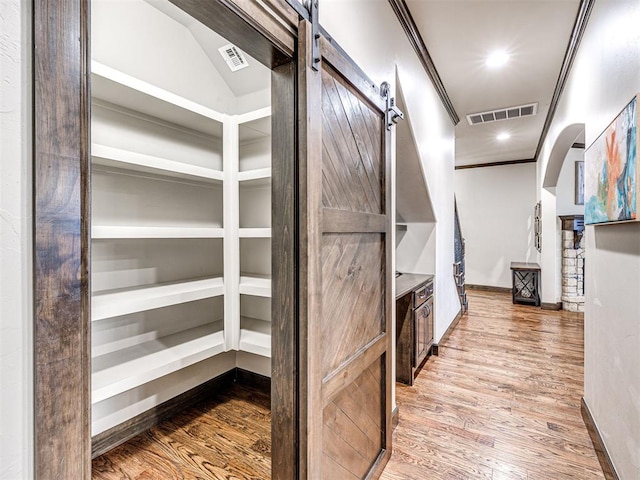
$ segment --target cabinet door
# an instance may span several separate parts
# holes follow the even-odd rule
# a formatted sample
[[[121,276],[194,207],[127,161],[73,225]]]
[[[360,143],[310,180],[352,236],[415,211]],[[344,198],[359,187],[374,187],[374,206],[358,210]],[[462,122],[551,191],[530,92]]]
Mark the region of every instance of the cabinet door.
[[[299,30],[300,73],[298,88],[302,97],[299,114],[300,130],[300,324],[301,352],[300,385],[301,479],[373,479],[379,476],[391,453],[391,310],[393,303],[391,296],[391,251],[389,134],[385,121],[385,102],[378,90],[353,64],[324,37],[319,38],[319,59],[312,59],[312,30],[308,22],[302,21]]]
[[[415,341],[415,367],[419,366],[427,355],[429,344],[428,336],[429,336],[428,326],[429,316],[429,309],[428,304],[424,304],[415,311]]]
[[[427,303],[427,315],[426,328],[426,332],[427,354],[429,349],[433,344],[434,338],[434,318],[433,303],[433,299],[430,299]]]

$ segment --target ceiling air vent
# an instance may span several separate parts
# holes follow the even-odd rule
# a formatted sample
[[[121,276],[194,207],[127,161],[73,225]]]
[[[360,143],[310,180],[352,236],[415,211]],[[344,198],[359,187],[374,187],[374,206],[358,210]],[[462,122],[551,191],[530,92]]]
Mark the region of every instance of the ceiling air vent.
[[[249,66],[247,61],[242,51],[233,44],[228,44],[218,49],[220,53],[224,59],[231,70],[233,72],[237,71],[241,69]]]
[[[470,114],[466,115],[469,125],[475,125],[523,117],[536,115],[537,111],[538,103],[524,105],[505,108],[484,112]]]

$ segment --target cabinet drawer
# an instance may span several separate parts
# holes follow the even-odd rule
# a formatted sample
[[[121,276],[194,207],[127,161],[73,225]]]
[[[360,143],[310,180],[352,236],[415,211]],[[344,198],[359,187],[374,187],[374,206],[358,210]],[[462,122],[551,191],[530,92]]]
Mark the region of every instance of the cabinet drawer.
[[[433,295],[433,285],[434,284],[430,283],[426,285],[413,292],[413,303],[414,308],[416,308],[423,304],[427,299]]]

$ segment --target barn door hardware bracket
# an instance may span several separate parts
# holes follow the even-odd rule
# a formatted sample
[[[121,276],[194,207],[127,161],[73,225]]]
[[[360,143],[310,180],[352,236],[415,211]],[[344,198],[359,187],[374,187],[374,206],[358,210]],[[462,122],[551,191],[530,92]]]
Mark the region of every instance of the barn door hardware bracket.
[[[307,8],[309,12],[309,15],[312,26],[312,62],[311,67],[314,71],[318,71],[320,60],[320,50],[319,46],[320,40],[319,11],[319,0],[308,0],[307,4]]]
[[[390,131],[392,126],[398,123],[398,121],[404,119],[404,113],[399,109],[395,103],[395,98],[391,96],[390,91],[390,86],[388,82],[383,82],[380,88],[380,93],[382,97],[386,100],[386,108],[385,117],[387,130]]]

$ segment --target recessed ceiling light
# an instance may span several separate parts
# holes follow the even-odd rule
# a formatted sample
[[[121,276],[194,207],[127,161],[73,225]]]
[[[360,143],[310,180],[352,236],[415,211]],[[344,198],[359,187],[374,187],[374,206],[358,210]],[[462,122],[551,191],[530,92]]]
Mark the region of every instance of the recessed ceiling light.
[[[497,140],[500,141],[504,141],[508,140],[511,136],[508,132],[500,132],[496,137]]]
[[[491,68],[496,68],[500,67],[504,65],[509,61],[510,55],[506,51],[502,50],[498,50],[493,52],[488,56],[486,61],[486,65]]]

